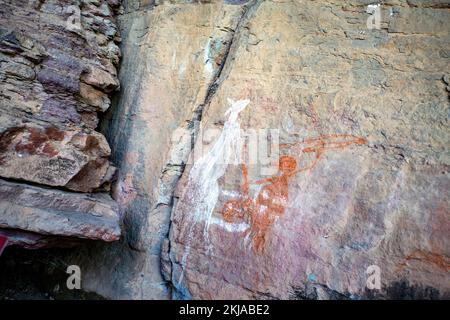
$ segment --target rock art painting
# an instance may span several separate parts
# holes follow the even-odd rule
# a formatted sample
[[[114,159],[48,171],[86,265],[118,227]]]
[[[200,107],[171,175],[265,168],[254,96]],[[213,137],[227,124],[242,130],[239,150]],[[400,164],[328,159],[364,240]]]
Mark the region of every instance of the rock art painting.
[[[212,214],[217,202],[219,194],[219,190],[218,179],[224,175],[227,167],[227,163],[235,162],[239,160],[241,139],[240,134],[240,126],[238,120],[239,113],[243,111],[251,101],[243,100],[234,101],[229,98],[230,107],[225,115],[229,117],[224,124],[223,130],[215,143],[209,151],[194,163],[191,169],[188,181],[188,188],[189,192],[184,194],[182,198],[182,203],[187,206],[193,209],[188,226],[187,237],[187,244],[181,264],[185,267],[190,248],[190,244],[194,234],[194,226],[198,223],[204,223],[203,235],[207,239],[209,226],[211,222]],[[182,272],[178,282],[180,283],[184,277]]]
[[[199,160],[195,161],[190,171],[186,189],[190,191],[184,193],[180,200],[180,206],[193,209],[190,215],[185,217],[188,226],[186,232],[187,237],[185,249],[181,263],[182,269],[186,268],[192,240],[197,237],[195,230],[203,229],[204,242],[209,243],[208,231],[211,224],[217,225],[227,232],[237,232],[243,239],[244,244],[251,240],[251,247],[254,254],[261,254],[264,250],[265,244],[272,225],[283,215],[289,199],[289,181],[293,176],[313,169],[317,164],[325,152],[332,150],[336,151],[352,146],[362,145],[367,143],[365,138],[344,134],[335,134],[323,135],[305,140],[288,146],[291,153],[296,153],[298,160],[293,155],[281,155],[278,160],[278,174],[252,182],[249,181],[247,164],[243,161],[246,147],[240,128],[239,115],[250,104],[250,100],[240,100],[236,101],[228,99],[230,106],[225,114],[228,118],[225,122],[221,133],[213,145]],[[219,194],[227,191],[220,188],[219,179],[225,175],[229,164],[235,165],[240,164],[242,183],[238,192],[231,192],[236,196],[232,199],[225,202],[220,210],[221,215],[215,217],[213,213],[219,202]],[[253,199],[248,192],[251,185],[260,185],[260,191]],[[308,155],[311,160],[304,166],[298,167],[301,158]],[[184,279],[182,271],[177,285]]]
[[[226,202],[222,210],[223,219],[228,222],[234,222],[245,221],[250,225],[250,229],[246,233],[252,240],[254,252],[261,252],[264,248],[266,237],[271,225],[283,214],[288,201],[289,193],[288,188],[289,179],[296,174],[314,169],[324,151],[331,149],[342,149],[348,146],[365,144],[366,140],[360,137],[356,137],[349,135],[343,135],[333,134],[305,140],[302,144],[304,146],[301,153],[315,153],[314,159],[311,164],[301,168],[297,168],[297,162],[295,158],[288,155],[284,155],[279,158],[279,175],[255,181],[254,183],[263,186],[254,202],[249,195],[249,186],[247,165],[242,164],[242,171],[243,183],[238,199]]]
[[[63,299],[93,294],[109,299],[277,300],[282,299],[450,299],[450,6],[450,0],[341,1],[187,0],[0,0],[0,299]],[[81,271],[81,290],[66,289],[66,266],[78,265]]]

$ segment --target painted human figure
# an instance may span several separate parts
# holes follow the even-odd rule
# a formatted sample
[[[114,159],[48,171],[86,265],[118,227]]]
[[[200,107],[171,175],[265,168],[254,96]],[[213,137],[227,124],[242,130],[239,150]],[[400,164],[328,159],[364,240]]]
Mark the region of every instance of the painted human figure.
[[[314,160],[308,166],[297,169],[297,161],[293,156],[284,155],[279,158],[279,175],[256,181],[254,184],[264,185],[261,189],[254,202],[249,195],[248,169],[246,165],[242,164],[243,183],[241,187],[240,198],[226,202],[222,210],[222,215],[225,221],[231,222],[246,221],[250,226],[249,230],[246,232],[246,236],[251,235],[253,250],[258,253],[262,252],[265,246],[267,232],[277,218],[283,215],[289,198],[289,179],[297,173],[312,169],[317,163],[326,148],[333,149],[340,149],[351,144],[361,144],[365,143],[365,139],[359,138],[348,140],[352,136],[336,135],[332,135],[306,140],[306,147],[302,148],[301,153],[315,153]],[[337,138],[345,138],[344,141],[337,140]]]

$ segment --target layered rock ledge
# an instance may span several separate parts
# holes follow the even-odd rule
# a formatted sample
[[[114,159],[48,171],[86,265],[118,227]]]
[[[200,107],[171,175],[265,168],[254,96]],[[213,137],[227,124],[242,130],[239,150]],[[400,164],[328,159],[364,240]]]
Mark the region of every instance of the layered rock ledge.
[[[2,1],[0,12],[0,176],[84,192],[93,191],[112,179],[115,168],[109,161],[110,149],[104,137],[94,130],[98,124],[98,112],[103,112],[110,107],[110,93],[119,88],[116,70],[120,55],[114,11],[118,4],[113,1],[27,1]]]
[[[117,205],[109,195],[101,193],[93,194],[76,193],[10,182],[0,179],[0,234],[7,236],[9,245],[18,245],[29,248],[57,245],[69,245],[77,243],[74,238],[100,240],[109,242],[118,240],[121,234],[120,221]]]
[[[9,238],[9,244],[27,247],[37,247],[74,244],[74,238],[114,241],[120,238],[120,219],[117,206],[107,193],[116,170],[110,159],[111,150],[104,136],[97,129],[100,115],[109,108],[111,94],[119,89],[116,69],[120,58],[119,41],[115,17],[120,9],[120,1],[58,1],[54,0],[36,1],[2,0],[0,7],[0,177],[8,180],[0,180],[0,221],[1,233]],[[104,192],[91,195],[68,192]]]

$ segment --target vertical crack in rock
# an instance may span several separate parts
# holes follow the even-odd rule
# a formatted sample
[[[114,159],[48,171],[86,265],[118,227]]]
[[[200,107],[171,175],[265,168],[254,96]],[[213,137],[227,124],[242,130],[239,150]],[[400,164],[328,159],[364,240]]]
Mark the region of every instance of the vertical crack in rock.
[[[193,209],[190,213],[189,222],[184,252],[181,263],[181,271],[175,287],[180,287],[183,279],[193,236],[194,228],[198,223],[204,223],[203,234],[203,238],[208,242],[208,232],[211,221],[211,217],[219,196],[219,190],[218,181],[224,174],[229,163],[239,163],[242,144],[240,133],[240,126],[238,120],[239,113],[246,108],[250,101],[244,100],[235,101],[229,100],[230,106],[226,114],[228,118],[224,124],[223,130],[211,149],[204,155],[194,163],[189,173],[186,190],[190,193],[183,193],[183,200],[187,202],[187,206]]]
[[[246,29],[248,22],[255,13],[263,1],[264,0],[253,0],[243,7],[243,12],[241,16],[238,21],[236,29],[232,32],[232,36],[228,45],[221,63],[215,76],[208,89],[207,94],[205,101],[201,107],[201,111],[200,114],[203,114],[203,109],[208,106],[212,99],[215,93],[218,89],[221,84],[226,78],[229,72],[236,52],[241,42],[240,40],[244,33],[244,29]]]
[[[249,20],[263,1],[264,0],[253,0],[243,7],[243,11],[239,19],[236,27],[232,34],[222,59],[214,76],[208,87],[204,102],[194,110],[193,117],[190,122],[188,128],[190,128],[190,138],[189,142],[191,151],[196,142],[196,138],[201,124],[202,117],[210,103],[214,95],[221,83],[225,80],[233,62],[235,53],[240,44],[240,40],[243,35]],[[171,256],[171,251],[170,232],[172,225],[172,220],[170,220],[168,231],[163,250],[162,259],[167,255],[166,261],[170,264],[170,270],[161,270],[173,291],[173,297],[182,299],[190,297],[189,293],[179,286],[182,280],[182,272],[179,279],[173,279],[173,270],[174,262]],[[170,203],[171,211],[174,209],[174,203],[173,194],[177,183],[184,171],[185,165],[190,154],[188,152],[183,159],[183,165],[178,166],[179,170],[174,181]],[[181,270],[185,267],[181,265]]]
[[[299,298],[353,299],[366,296],[367,266],[379,264],[383,271],[383,284],[387,287],[403,274],[420,283],[433,286],[443,293],[449,290],[442,283],[446,267],[444,228],[438,222],[447,211],[448,158],[444,153],[447,136],[443,128],[448,119],[448,100],[441,79],[448,55],[445,44],[448,39],[448,12],[422,7],[412,10],[408,7],[384,8],[390,10],[379,30],[365,31],[367,16],[364,5],[349,0],[342,4],[303,1],[275,3],[265,2],[246,33],[246,21],[251,15],[251,8],[241,17],[220,69],[211,83],[203,105],[199,105],[199,118],[206,129],[222,125],[222,115],[229,93],[252,98],[253,107],[248,122],[253,127],[262,126],[285,127],[283,153],[294,156],[291,144],[330,133],[349,133],[368,137],[368,148],[342,152],[329,151],[316,168],[289,181],[289,204],[267,234],[266,245],[261,255],[250,252],[245,245],[245,234],[213,227],[209,235],[214,256],[204,245],[201,227],[196,230],[187,269],[182,250],[189,246],[189,218],[201,204],[182,206],[182,191],[195,193],[195,189],[187,187],[189,176],[187,167],[178,185],[172,208],[169,238],[165,244],[172,270],[164,270],[177,298],[206,298],[261,297],[268,292],[274,297],[289,298],[293,288]],[[245,174],[230,170],[230,182],[223,181],[223,190],[238,193]],[[243,49],[247,33],[257,45]],[[422,231],[424,223],[435,229],[432,235]],[[419,235],[417,241],[410,238],[404,230]],[[252,181],[260,181],[260,175],[250,172]],[[180,274],[185,271],[183,286],[178,285]],[[306,158],[296,154],[299,164]],[[311,282],[311,288],[299,289]],[[429,51],[427,44],[437,47]],[[224,193],[223,202],[230,198]]]

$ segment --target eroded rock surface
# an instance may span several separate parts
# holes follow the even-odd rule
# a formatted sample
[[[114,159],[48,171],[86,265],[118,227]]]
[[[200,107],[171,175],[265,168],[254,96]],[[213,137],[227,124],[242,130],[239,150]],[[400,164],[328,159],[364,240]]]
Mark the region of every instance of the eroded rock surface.
[[[125,217],[124,239],[110,246],[93,246],[74,252],[73,259],[83,269],[83,288],[109,298],[183,298],[206,299],[233,298],[337,299],[382,298],[449,298],[449,153],[449,80],[450,6],[448,1],[384,0],[379,28],[368,29],[368,1],[263,1],[252,1],[126,1],[119,23],[121,29],[123,60],[120,71],[121,92],[117,105],[108,112],[105,128],[119,172],[112,193]],[[238,163],[241,153],[248,154],[253,144],[238,143],[251,139],[258,130],[266,130],[257,145],[270,145],[275,156],[265,162]],[[377,270],[381,271],[381,289],[367,288],[367,278]],[[204,152],[196,159],[192,146],[204,146]]]
[[[0,179],[0,233],[8,238],[8,245],[29,248],[72,246],[80,243],[80,239],[101,240],[107,242],[119,240],[121,233],[121,216],[117,205],[106,192],[91,195],[58,190],[65,189],[80,192],[107,191],[116,169],[109,160],[111,150],[104,136],[96,130],[100,114],[110,107],[110,95],[119,88],[116,70],[120,58],[119,41],[115,18],[119,8],[119,1],[17,1],[1,0],[0,5],[0,177],[8,180]]]
[[[101,250],[102,257],[115,271],[95,269],[87,260],[83,265],[93,273],[87,286],[111,297],[172,298],[349,298],[398,296],[399,292],[408,290],[418,297],[441,297],[449,295],[448,270],[449,157],[446,150],[449,141],[447,84],[449,69],[449,17],[448,2],[389,1],[384,3],[380,29],[367,29],[367,1],[213,1],[205,3],[182,1],[129,1],[120,22],[123,33],[124,62],[119,76],[123,85],[118,114],[112,114],[109,128],[120,173],[113,193],[126,214],[127,236],[113,251]],[[261,170],[261,164],[240,165],[220,162],[228,145],[238,157],[237,141],[239,137],[233,129],[275,129],[279,137],[279,156],[271,170]],[[382,287],[378,292],[366,287],[367,269],[371,265],[380,266]],[[192,142],[206,146],[205,157],[192,164],[187,164]],[[217,136],[199,136],[200,130],[216,129]],[[112,282],[106,284],[93,275],[100,275]],[[163,251],[161,266],[159,258],[161,246]],[[118,251],[125,258],[115,259]],[[170,225],[168,240],[163,241]]]
[[[381,290],[375,291],[377,296],[388,296],[399,282],[415,287],[416,291],[429,292],[428,298],[449,297],[449,170],[449,99],[444,80],[450,69],[447,52],[450,39],[450,14],[448,1],[430,3],[403,1],[390,1],[383,3],[380,29],[368,29],[365,1],[252,1],[234,33],[234,40],[213,94],[204,109],[201,126],[204,131],[219,128],[222,132],[214,140],[197,139],[196,144],[206,145],[208,149],[204,156],[185,169],[176,192],[164,271],[179,297],[204,298],[337,298],[358,298],[370,296],[371,290],[366,286],[368,266],[377,266],[381,271]],[[261,162],[243,167],[232,162],[226,148],[238,158],[241,152],[231,127],[245,129],[276,129],[279,136],[279,151],[274,172],[268,173]]]
[[[0,233],[7,236],[9,245],[17,245],[28,248],[45,247],[51,245],[67,245],[76,238],[99,240],[110,242],[118,240],[121,234],[120,225],[120,216],[118,212],[117,205],[108,195],[99,193],[91,195],[37,187],[0,180]]]
[[[109,161],[110,150],[108,144],[102,135],[95,131],[98,123],[98,113],[107,110],[110,104],[110,93],[119,88],[116,70],[120,55],[114,9],[118,9],[118,3],[113,1],[18,1],[2,0],[0,8],[0,177],[17,179],[50,186],[63,187],[77,191],[88,192],[96,189],[106,182],[111,180],[114,168]]]
[[[125,5],[124,14],[119,17],[120,32],[123,40],[121,47],[123,55],[119,76],[121,84],[121,94],[117,105],[107,113],[106,130],[112,149],[114,162],[120,168],[113,190],[113,194],[125,216],[123,242],[106,248],[89,248],[75,255],[88,278],[84,280],[84,287],[107,297],[124,298],[167,299],[171,297],[170,284],[161,276],[161,246],[169,230],[173,190],[184,168],[197,122],[202,113],[202,108],[213,90],[212,86],[222,67],[232,42],[233,35],[243,11],[241,5],[225,5],[221,2],[205,5],[197,3],[160,4],[130,1]],[[99,266],[98,259],[108,261]]]

